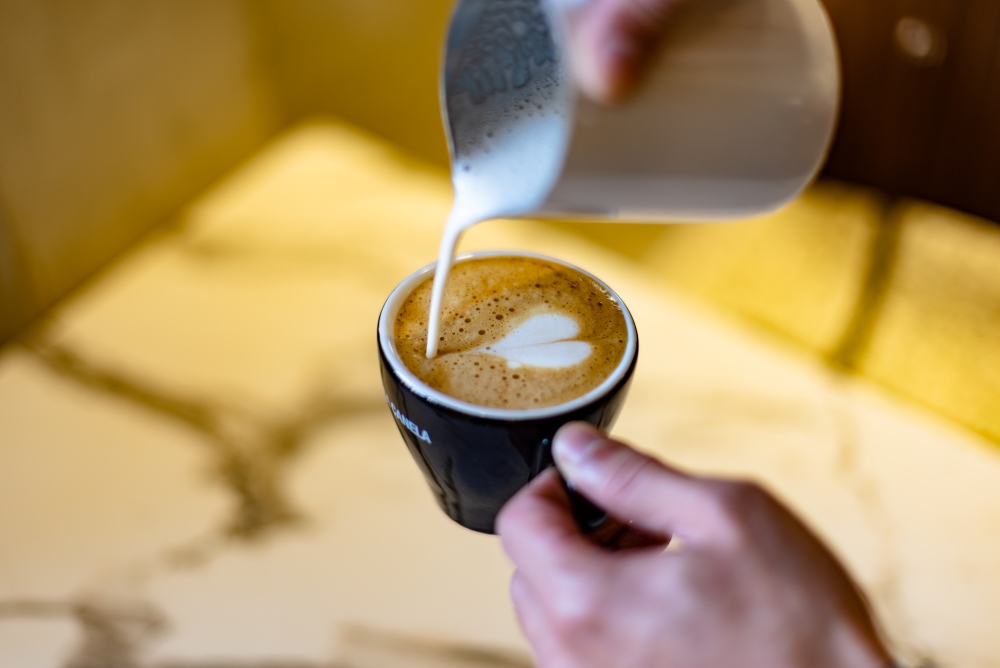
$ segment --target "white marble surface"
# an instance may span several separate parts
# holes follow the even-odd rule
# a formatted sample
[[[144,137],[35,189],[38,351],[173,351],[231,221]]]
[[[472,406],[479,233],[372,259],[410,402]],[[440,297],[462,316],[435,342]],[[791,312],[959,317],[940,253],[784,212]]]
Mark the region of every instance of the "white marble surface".
[[[192,207],[184,219],[109,269],[25,340],[0,353],[0,665],[20,668],[261,666],[315,667],[528,665],[506,593],[510,570],[495,539],[462,530],[440,514],[400,440],[380,391],[373,331],[383,299],[401,278],[432,259],[451,197],[446,178],[336,123],[315,123],[280,138]],[[617,256],[539,224],[506,221],[480,225],[462,247],[531,249],[575,262],[605,279],[623,297],[635,316],[642,343],[639,369],[616,433],[682,466],[762,479],[804,515],[831,542],[869,592],[896,646],[911,659],[971,668],[1000,665],[1000,501],[1000,450],[855,380],[839,377],[805,357],[679,297]]]

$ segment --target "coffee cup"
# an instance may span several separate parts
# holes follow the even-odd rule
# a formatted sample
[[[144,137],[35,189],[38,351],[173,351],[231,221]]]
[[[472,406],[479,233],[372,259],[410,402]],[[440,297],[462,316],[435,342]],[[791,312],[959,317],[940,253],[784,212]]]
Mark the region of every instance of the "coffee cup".
[[[562,261],[529,253],[510,251],[493,251],[467,254],[456,258],[456,270],[460,270],[466,262],[496,260],[547,264],[592,282],[601,309],[620,309],[625,331],[620,357],[592,387],[584,387],[579,395],[549,406],[506,408],[484,405],[452,396],[422,380],[404,361],[396,341],[399,314],[416,290],[434,276],[435,264],[428,265],[403,280],[390,295],[381,310],[377,333],[381,373],[386,401],[404,441],[445,514],[460,525],[481,533],[494,533],[496,517],[506,502],[532,479],[553,464],[551,446],[556,431],[567,422],[584,421],[609,431],[621,411],[635,370],[638,353],[638,338],[634,321],[621,299],[602,281],[588,272]],[[580,496],[570,491],[575,516],[584,529],[594,529],[603,521],[605,515]],[[513,371],[529,368],[531,362],[507,361]]]

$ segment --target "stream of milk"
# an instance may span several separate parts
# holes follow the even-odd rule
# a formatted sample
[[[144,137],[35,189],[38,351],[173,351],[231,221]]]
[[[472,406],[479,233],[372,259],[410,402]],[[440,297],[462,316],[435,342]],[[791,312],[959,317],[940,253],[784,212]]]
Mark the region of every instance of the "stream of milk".
[[[474,225],[491,219],[524,215],[536,211],[541,207],[560,174],[569,139],[571,92],[560,69],[553,64],[547,72],[539,73],[524,87],[499,92],[486,102],[475,104],[465,95],[449,101],[453,149],[452,178],[455,196],[453,206],[442,236],[434,278],[428,336],[427,357],[432,359],[437,354],[442,306],[448,277],[461,236]]]

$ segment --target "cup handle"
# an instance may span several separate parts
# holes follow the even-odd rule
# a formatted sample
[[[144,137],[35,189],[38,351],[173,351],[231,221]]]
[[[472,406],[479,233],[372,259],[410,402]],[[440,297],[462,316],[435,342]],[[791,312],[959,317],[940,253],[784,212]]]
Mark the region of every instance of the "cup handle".
[[[584,534],[591,534],[602,528],[608,519],[608,514],[574,489],[571,483],[563,481],[568,495],[573,516],[578,526]]]

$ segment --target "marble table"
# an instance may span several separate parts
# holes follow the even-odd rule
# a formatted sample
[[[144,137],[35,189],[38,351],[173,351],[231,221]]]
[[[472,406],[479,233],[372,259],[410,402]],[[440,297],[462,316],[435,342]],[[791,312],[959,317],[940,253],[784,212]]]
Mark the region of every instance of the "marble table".
[[[291,668],[403,666],[528,666],[531,660],[506,596],[510,569],[495,538],[462,530],[441,515],[399,437],[379,385],[373,330],[383,299],[401,278],[432,259],[451,197],[446,176],[345,125],[317,120],[282,135],[167,226],[96,278],[20,340],[0,351],[0,665],[21,668]],[[567,259],[598,274],[618,291],[635,315],[643,345],[637,377],[616,434],[680,466],[761,480],[808,519],[834,547],[869,593],[895,646],[908,658],[931,665],[986,668],[1000,663],[1000,454],[993,445],[807,358],[687,299],[621,256],[540,223],[498,220],[475,228],[462,248],[525,248]]]

